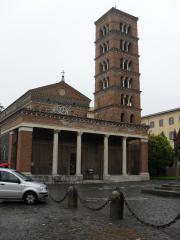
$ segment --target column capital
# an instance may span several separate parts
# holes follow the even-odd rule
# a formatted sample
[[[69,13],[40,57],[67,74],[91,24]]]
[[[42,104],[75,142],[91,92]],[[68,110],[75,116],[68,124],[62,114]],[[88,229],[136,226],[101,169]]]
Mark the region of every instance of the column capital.
[[[55,129],[54,130],[54,134],[58,133],[62,130]]]
[[[104,134],[104,138],[109,138],[111,136],[108,134]]]
[[[11,135],[15,134],[17,133],[13,130],[12,130],[8,133]]]
[[[84,132],[79,132],[78,130],[77,135],[78,136],[82,136]]]

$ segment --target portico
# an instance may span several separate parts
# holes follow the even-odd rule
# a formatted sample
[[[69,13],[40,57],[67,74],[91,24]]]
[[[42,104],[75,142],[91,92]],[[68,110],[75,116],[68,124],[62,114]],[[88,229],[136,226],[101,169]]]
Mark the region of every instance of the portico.
[[[17,155],[16,162],[12,154],[9,155],[9,161],[10,165],[16,163],[17,169],[34,176],[41,175],[54,177],[65,180],[74,179],[80,181],[88,179],[87,169],[93,169],[94,172],[92,180],[111,181],[130,180],[135,178],[140,180],[148,178],[147,166],[144,162],[147,143],[147,139],[137,134],[128,134],[117,131],[110,131],[107,127],[108,122],[90,119],[86,119],[86,127],[80,128],[57,126],[47,126],[46,124],[42,124],[33,123],[32,116],[31,114],[31,122],[27,123],[23,123],[12,131],[8,132],[10,141],[9,142],[9,148],[12,149],[12,134],[16,133],[17,137]],[[138,160],[138,171],[135,175],[131,169],[131,165],[127,162],[132,162],[131,145],[135,138],[139,143],[139,152],[136,153]],[[125,127],[117,124],[116,128],[123,128]],[[104,125],[106,125],[106,131],[102,131]],[[92,131],[89,126],[93,124],[94,126]],[[21,164],[24,160],[26,158],[26,164]],[[75,122],[72,126],[76,126]],[[43,115],[43,118],[48,117]],[[28,155],[27,152],[27,146],[28,148]],[[27,113],[24,115],[27,117]]]

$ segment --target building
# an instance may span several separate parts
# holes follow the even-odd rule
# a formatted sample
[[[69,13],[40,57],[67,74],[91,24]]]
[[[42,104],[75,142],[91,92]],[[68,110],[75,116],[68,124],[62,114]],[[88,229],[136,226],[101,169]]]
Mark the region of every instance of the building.
[[[66,83],[63,74],[61,82],[50,85],[34,89],[28,91],[3,111],[0,115],[1,141],[1,161],[9,162],[10,166],[35,177],[45,176],[50,181],[54,179],[61,181],[72,180],[76,181],[89,179],[90,178],[107,181],[141,180],[145,180],[149,179],[148,167],[147,144],[147,133],[148,127],[141,124],[140,90],[139,87],[139,58],[138,51],[137,18],[121,11],[115,8],[112,8],[95,22],[96,28],[96,36],[95,45],[96,49],[95,64],[95,106],[93,111],[88,107],[91,100]]]
[[[174,136],[174,131],[178,132],[180,128],[180,108],[176,108],[174,109],[173,109],[165,111],[152,114],[148,115],[142,117],[142,124],[145,124],[150,126],[149,133],[157,135],[162,133],[163,132],[170,142],[172,147],[174,147],[174,140],[173,142]]]

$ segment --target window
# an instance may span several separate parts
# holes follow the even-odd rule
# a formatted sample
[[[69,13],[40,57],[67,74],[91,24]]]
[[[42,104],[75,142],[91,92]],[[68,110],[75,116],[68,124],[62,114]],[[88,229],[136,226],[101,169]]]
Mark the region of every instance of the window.
[[[154,128],[155,126],[155,124],[153,120],[151,123],[150,121],[150,128]]]
[[[19,182],[18,178],[12,174],[8,172],[0,171],[0,181],[5,182],[15,182],[15,183]]]
[[[169,119],[169,125],[173,125],[174,123],[174,119],[175,118],[171,117]]]
[[[124,70],[131,71],[131,69],[132,61],[128,60],[126,60],[122,58],[121,60],[120,58],[120,68]]]
[[[132,78],[125,77],[121,77],[121,87],[126,88],[132,88]]]
[[[127,25],[123,23],[120,23],[120,31],[123,33],[128,34],[129,32],[130,27]]]
[[[169,132],[169,138],[170,140],[174,140],[174,131],[170,131],[172,132]]]
[[[163,119],[159,120],[159,126],[162,127],[163,127]]]
[[[101,45],[100,46],[100,54],[103,54],[109,50],[109,45],[108,41],[106,42]]]
[[[102,80],[100,80],[99,84],[100,90],[105,89],[109,87],[109,77],[106,78]]]
[[[131,44],[131,43],[124,40],[121,40],[120,43],[120,48],[122,51],[129,52]]]
[[[106,35],[107,34],[109,30],[109,26],[108,25],[104,25],[100,30],[100,35],[101,37]]]
[[[128,95],[123,95],[122,93],[121,98],[121,105],[132,107],[133,105],[133,97]]]

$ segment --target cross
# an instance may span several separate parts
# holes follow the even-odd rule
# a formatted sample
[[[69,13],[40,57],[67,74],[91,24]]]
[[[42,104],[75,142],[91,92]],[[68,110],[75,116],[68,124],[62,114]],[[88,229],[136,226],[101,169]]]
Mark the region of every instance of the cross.
[[[66,80],[64,79],[65,71],[63,69],[61,73],[62,75],[61,81],[62,81]]]

